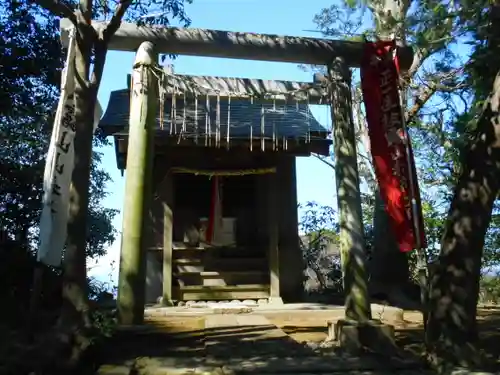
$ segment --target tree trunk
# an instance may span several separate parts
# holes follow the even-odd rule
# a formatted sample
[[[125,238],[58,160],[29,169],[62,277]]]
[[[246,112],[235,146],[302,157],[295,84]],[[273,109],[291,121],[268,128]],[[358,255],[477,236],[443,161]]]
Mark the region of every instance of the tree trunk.
[[[326,280],[322,272],[321,271],[321,267],[317,266],[314,262],[315,261],[311,261],[307,263],[309,267],[315,274],[319,284],[322,291],[326,291],[328,287],[327,281]]]
[[[484,111],[477,124],[478,135],[465,152],[463,171],[456,186],[441,244],[441,250],[435,266],[436,268],[431,278],[430,309],[426,339],[429,349],[438,355],[443,355],[457,362],[461,359],[470,362],[475,361],[473,344],[477,337],[476,316],[482,253],[486,231],[490,223],[494,202],[498,194],[500,185],[500,117],[498,111],[500,103],[500,72],[496,78],[492,92],[485,105]]]
[[[97,101],[95,89],[90,88],[88,77],[90,64],[91,48],[88,39],[83,36],[81,32],[77,32],[77,43],[75,61],[76,78],[75,83],[75,120],[76,132],[74,141],[75,157],[75,163],[71,181],[67,240],[63,266],[63,303],[59,326],[62,332],[68,335],[68,339],[73,341],[73,352],[70,360],[76,360],[80,353],[88,344],[84,338],[86,329],[90,328],[90,319],[88,313],[88,299],[86,273],[86,250],[87,216],[89,197],[89,186],[93,133],[94,109]]]
[[[409,274],[408,269],[408,260],[405,253],[400,252],[390,224],[388,215],[385,209],[385,205],[381,197],[378,188],[375,194],[375,201],[373,221],[374,225],[374,258],[373,256],[374,268],[371,277],[382,284],[395,285],[407,282]]]
[[[490,95],[485,102],[483,110],[476,127],[476,137],[463,152],[463,169],[456,186],[441,244],[440,254],[435,264],[430,283],[430,309],[427,322],[426,343],[434,361],[445,360],[463,365],[474,365],[481,361],[475,343],[478,337],[476,317],[483,249],[486,232],[490,224],[494,203],[500,188],[500,72],[497,72]],[[497,0],[491,10],[491,20],[487,47],[493,54],[498,48],[498,41],[500,37],[500,1]]]
[[[375,202],[373,222],[374,228],[374,241],[373,245],[372,256],[369,267],[370,271],[370,291],[372,295],[383,295],[392,303],[397,305],[410,303],[405,299],[403,302],[401,299],[403,287],[409,282],[409,267],[407,254],[400,252],[391,228],[388,215],[383,201],[378,190],[375,193]]]
[[[384,295],[391,304],[415,307],[403,292],[405,286],[409,281],[409,266],[407,254],[400,252],[386,211],[378,189],[375,193],[375,201],[373,222],[374,236],[374,241],[370,264],[370,291],[372,295]],[[400,42],[406,43],[404,20],[412,0],[369,0],[368,5],[374,14],[377,35],[382,38],[389,38],[393,36]],[[403,93],[403,108],[405,108],[405,97]]]

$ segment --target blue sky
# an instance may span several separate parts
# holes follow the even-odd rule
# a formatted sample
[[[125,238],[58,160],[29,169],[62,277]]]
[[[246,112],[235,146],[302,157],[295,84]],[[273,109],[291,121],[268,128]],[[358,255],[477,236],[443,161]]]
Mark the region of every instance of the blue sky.
[[[287,35],[320,37],[320,34],[304,31],[316,29],[312,20],[315,14],[323,8],[331,5],[336,0],[315,0],[310,2],[299,0],[194,0],[194,4],[186,5],[186,10],[192,21],[192,27],[223,30],[242,31]],[[228,76],[283,80],[311,81],[313,75],[300,69],[296,64],[180,56],[174,62],[176,73],[198,75]],[[297,186],[299,203],[313,200],[325,205],[336,207],[334,174],[332,169],[313,157],[297,159]],[[126,88],[126,76],[130,73],[134,58],[133,53],[110,51],[108,54],[98,98],[105,111],[111,91]],[[103,166],[114,180],[108,187],[110,193],[103,203],[105,206],[121,210],[113,221],[117,230],[121,232],[122,210],[124,195],[124,180],[116,166],[114,146],[104,148]],[[107,282],[111,273],[113,282],[117,282],[117,271],[119,258],[120,238],[109,248],[106,256],[90,264],[89,274]],[[327,106],[312,109],[316,119],[330,129],[331,123]],[[114,269],[109,265],[115,263]]]

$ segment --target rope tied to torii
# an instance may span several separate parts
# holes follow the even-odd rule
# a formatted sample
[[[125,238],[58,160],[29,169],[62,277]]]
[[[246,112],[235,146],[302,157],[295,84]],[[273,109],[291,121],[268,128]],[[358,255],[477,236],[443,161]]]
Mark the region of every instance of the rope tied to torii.
[[[295,102],[296,110],[307,119],[307,132],[299,136],[305,138],[308,144],[311,140],[311,121],[312,115],[309,111],[309,91],[316,90],[327,93],[328,81],[320,74],[315,74],[313,83],[303,84],[297,89],[287,91],[266,89],[266,92],[255,92],[250,94],[246,91],[238,91],[205,85],[183,76],[175,74],[170,66],[162,67],[156,66],[155,73],[158,77],[160,97],[160,106],[164,108],[166,95],[169,87],[172,95],[172,99],[170,127],[172,128],[173,122],[177,122],[176,101],[175,95],[183,95],[184,103],[182,117],[182,129],[178,135],[179,141],[185,136],[189,137],[193,129],[188,130],[186,123],[187,94],[192,94],[194,98],[194,136],[196,144],[199,135],[198,118],[198,96],[205,96],[205,146],[221,147],[221,141],[226,141],[226,147],[230,148],[230,138],[231,128],[237,128],[243,126],[249,126],[250,140],[254,140],[254,133],[253,124],[248,123],[242,124],[231,124],[231,116],[236,119],[235,113],[231,109],[231,97],[242,98],[248,98],[253,106],[255,100],[273,100],[272,108],[267,108],[263,103],[260,112],[260,148],[265,151],[267,137],[270,142],[273,150],[278,150],[280,142],[282,149],[288,149],[288,142],[285,136],[278,136],[279,128],[276,123],[280,119],[272,116],[272,124],[267,127],[265,116],[271,114],[285,114],[289,111],[288,104],[281,108],[277,108],[276,99],[285,97],[285,103],[289,99]],[[220,97],[223,93],[227,98],[227,119],[222,117]],[[163,129],[164,123],[164,116],[160,113],[160,128]],[[211,104],[210,97],[216,95],[216,105]],[[306,109],[300,107],[299,102],[306,103]],[[215,119],[210,116],[211,110],[215,110]],[[248,146],[253,150],[253,141]],[[225,127],[225,137],[221,136]]]
[[[157,78],[160,107],[159,112],[160,129],[164,131],[165,119],[165,103],[168,91],[172,95],[169,121],[170,135],[177,137],[177,143],[184,139],[193,139],[196,145],[200,136],[204,137],[206,147],[221,147],[222,142],[226,142],[226,148],[230,149],[230,141],[232,134],[239,134],[233,129],[245,127],[249,127],[249,149],[253,152],[255,135],[260,138],[260,150],[271,150],[288,150],[290,137],[297,141],[301,139],[307,143],[311,143],[311,125],[313,117],[309,110],[310,102],[309,97],[311,89],[326,93],[319,98],[320,105],[330,86],[329,80],[323,75],[319,73],[314,74],[313,83],[301,84],[299,88],[291,90],[273,90],[265,87],[265,92],[241,90],[237,91],[231,90],[231,80],[227,84],[229,88],[211,87],[174,73],[171,66],[161,66],[157,63],[146,65],[134,65],[134,69],[150,69]],[[253,106],[255,100],[273,100],[272,105],[262,103],[260,113],[260,125],[251,121],[235,122],[238,111],[244,109],[240,106],[231,109],[231,97],[242,98],[248,98]],[[300,122],[302,117],[307,125],[307,129],[289,122],[289,118],[278,114],[284,115],[291,110],[288,100],[290,96],[295,104],[296,110],[299,115],[294,117]],[[194,108],[188,108],[187,94],[194,95]],[[298,134],[290,135],[284,127],[290,126]],[[222,108],[220,95],[227,96],[226,104]],[[205,97],[207,103],[199,105],[199,96]],[[276,100],[284,100],[286,105],[277,106]],[[215,95],[217,99],[216,103],[211,102],[210,97]],[[178,102],[177,96],[183,96],[183,104]],[[227,112],[227,118],[223,118],[221,110]],[[199,125],[205,116],[205,126]],[[267,124],[266,119],[269,114],[271,123]],[[215,117],[210,114],[215,110]],[[181,127],[176,126],[182,121]],[[190,116],[194,118],[187,121]],[[199,114],[200,108],[203,113]]]
[[[258,175],[265,174],[269,174],[276,173],[276,167],[265,168],[251,169],[229,170],[202,170],[194,169],[179,167],[174,167],[169,170],[173,173],[178,173],[191,174],[211,177],[216,176],[226,177],[235,176]]]
[[[229,170],[207,170],[190,168],[180,167],[171,167],[167,172],[163,178],[158,185],[161,187],[165,182],[167,178],[170,173],[187,174],[192,174],[198,176],[208,176],[210,180],[213,176],[221,177],[233,177],[253,175],[257,175],[272,174],[277,172],[276,167],[260,168],[253,168]],[[154,198],[155,201],[161,199],[159,192],[161,188],[159,189],[155,189]]]
[[[325,89],[329,87],[329,81],[322,73],[315,73],[313,76],[313,82],[301,85],[301,87],[297,89],[287,91],[286,94],[281,91],[268,90],[260,94],[256,93],[251,95],[237,91],[225,90],[223,91],[230,97],[247,97],[251,100],[260,99],[272,99],[276,97],[280,97],[286,95],[298,101],[302,101],[308,98],[308,91],[315,89]],[[157,75],[159,83],[162,85],[161,90],[165,91],[165,85],[168,81],[167,78],[174,82],[174,87],[179,87],[178,83],[181,82],[190,90],[186,91],[195,94],[200,91],[212,92],[219,96],[222,92],[220,89],[203,85],[184,78],[180,75],[174,73],[171,67],[163,67],[159,65],[153,67],[153,72]],[[303,97],[299,96],[304,93]]]

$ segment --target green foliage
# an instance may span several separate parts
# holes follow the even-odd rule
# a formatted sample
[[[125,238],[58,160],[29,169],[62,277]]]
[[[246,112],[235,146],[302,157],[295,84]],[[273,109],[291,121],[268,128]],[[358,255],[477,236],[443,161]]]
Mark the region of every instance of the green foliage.
[[[429,244],[428,253],[430,260],[434,259],[439,252],[442,233],[452,192],[462,168],[461,150],[471,139],[482,103],[490,92],[493,80],[500,66],[500,54],[486,45],[491,32],[488,14],[491,2],[486,0],[450,2],[439,0],[409,0],[393,1],[370,0],[345,0],[320,11],[314,18],[316,25],[327,36],[349,39],[365,35],[373,37],[384,28],[392,29],[400,39],[413,47],[416,55],[412,70],[405,74],[405,99],[407,116],[413,112],[409,123],[422,193],[425,224]],[[494,218],[486,237],[483,262],[485,272],[499,264],[498,245],[498,213],[495,209]],[[384,16],[384,10],[395,4],[397,8],[391,20]],[[354,101],[360,102],[359,83],[354,81]],[[360,175],[370,187],[369,176],[365,173]],[[364,214],[370,212],[369,204],[364,206]],[[371,228],[367,227],[368,240]],[[416,263],[412,256],[410,264]],[[364,112],[361,104],[358,111]],[[367,168],[359,168],[362,173]],[[364,215],[366,224],[368,215]]]
[[[486,304],[496,304],[500,303],[500,277],[499,273],[494,275],[486,275],[481,278],[480,285],[480,301]]]
[[[1,37],[0,52],[3,67],[0,71],[0,135],[3,140],[0,157],[0,226],[11,238],[15,238],[29,251],[35,250],[37,242],[37,230],[41,208],[43,171],[45,167],[45,157],[50,139],[53,117],[59,94],[58,89],[61,69],[63,65],[63,56],[57,33],[57,23],[55,18],[41,11],[30,3],[11,0],[1,0],[0,5],[0,33]],[[111,180],[109,175],[100,166],[102,154],[94,151],[90,191],[91,195],[87,241],[87,254],[91,257],[103,255],[106,247],[114,241],[116,232],[111,223],[117,211],[102,207],[102,201],[107,195],[106,186]],[[95,146],[109,145],[105,139],[96,137]]]
[[[76,98],[80,99],[97,94],[105,61],[107,37],[89,32],[89,20],[110,20],[109,15],[116,12],[118,26],[122,18],[135,22],[169,26],[174,18],[187,25],[190,21],[184,12],[184,0],[154,0],[107,2],[41,0],[35,2],[24,0],[0,0],[0,135],[2,142],[0,153],[0,231],[5,231],[9,244],[0,244],[0,298],[7,307],[1,312],[26,321],[27,301],[32,287],[31,283],[34,267],[33,253],[36,248],[42,195],[42,181],[46,154],[59,93],[59,86],[63,57],[58,34],[58,17],[68,17],[78,23],[80,35],[76,66],[92,66],[93,72],[77,81],[86,92]],[[44,279],[42,301],[54,296],[50,309],[59,313],[62,304],[66,319],[62,319],[56,347],[64,347],[65,351],[54,349],[55,355],[47,354],[45,361],[66,361],[65,354],[69,353],[72,361],[77,360],[93,339],[110,333],[114,324],[113,316],[96,308],[92,310],[91,317],[96,335],[88,337],[87,309],[80,307],[88,290],[86,280],[83,252],[90,258],[103,255],[107,246],[114,241],[116,232],[111,223],[117,211],[102,207],[110,177],[100,166],[102,154],[94,151],[92,156],[89,205],[74,205],[72,214],[87,216],[87,225],[75,229],[70,237],[76,240],[68,248],[75,256],[69,257],[63,274],[66,284],[65,303],[62,303],[61,272],[48,268],[43,273],[53,278],[49,283]],[[81,200],[86,203],[86,185],[74,181]],[[99,135],[93,138],[94,148],[109,145],[105,138]],[[89,105],[81,118],[91,119],[93,106]],[[44,328],[51,327],[54,322],[42,319]],[[78,153],[75,158],[86,163],[86,157]],[[78,137],[81,146],[86,144],[82,137]],[[90,292],[95,292],[95,285],[90,284]],[[35,3],[43,5],[43,9]],[[154,15],[145,17],[149,13]]]
[[[103,338],[111,337],[115,330],[118,323],[116,317],[116,302],[114,299],[115,287],[110,288],[110,284],[90,277],[88,281],[89,289],[89,296],[91,309],[90,318],[92,323],[93,333],[91,340],[100,340]]]
[[[336,219],[335,210],[328,206],[322,206],[315,202],[308,202],[305,204],[299,204],[298,208],[301,215],[299,225],[299,232],[301,235],[301,244],[303,251],[304,260],[308,263],[314,261],[323,253],[327,250],[330,244],[337,244],[339,240],[339,227]]]
[[[340,292],[341,286],[339,282],[341,278],[339,250],[339,227],[336,217],[335,211],[332,207],[320,205],[315,202],[307,202],[298,206],[300,217],[299,224],[300,244],[304,261],[306,267],[314,272],[317,280],[321,289],[325,290],[334,287]]]
[[[313,201],[309,201],[304,204],[299,204],[298,208],[300,217],[299,222],[300,245],[305,265],[315,273],[321,288],[326,289],[332,289],[339,294],[342,290],[342,278],[340,258],[339,230],[340,230],[335,209],[329,206],[319,204]],[[368,253],[371,251],[373,242],[373,229],[371,223],[371,218],[373,215],[373,205],[368,196],[367,200],[363,201],[363,211],[366,220],[365,229],[366,248]]]
[[[189,26],[191,22],[185,11],[184,3],[192,4],[193,0],[142,0],[136,2],[128,11],[125,16],[125,20],[135,22],[139,25],[143,25],[148,24],[152,25],[167,26],[171,25],[174,20],[185,26]],[[151,15],[148,17],[143,17],[146,15]],[[111,11],[109,7],[107,11]]]
[[[0,136],[2,140],[0,151],[0,230],[4,232],[8,240],[0,245],[0,298],[3,302],[2,317],[13,325],[24,324],[26,320],[35,264],[34,252],[37,248],[38,227],[42,205],[43,181],[46,154],[50,139],[54,113],[59,96],[60,75],[63,64],[63,53],[59,41],[57,20],[28,1],[0,0],[0,52],[2,69],[0,69]],[[92,258],[104,255],[107,247],[115,240],[116,231],[111,224],[117,210],[102,207],[102,201],[107,196],[106,186],[112,179],[101,167],[102,154],[96,151],[93,155],[90,190],[91,196],[88,217],[89,225],[87,233],[87,255]],[[56,317],[61,303],[61,273],[47,266],[43,272],[41,308],[45,315],[48,310],[54,312],[42,323],[50,327]],[[107,145],[106,139],[98,136],[93,143],[96,147]]]

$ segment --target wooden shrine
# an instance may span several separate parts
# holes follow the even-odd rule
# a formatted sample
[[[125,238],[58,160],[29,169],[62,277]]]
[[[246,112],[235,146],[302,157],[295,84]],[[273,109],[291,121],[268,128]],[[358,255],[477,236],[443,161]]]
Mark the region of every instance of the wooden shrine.
[[[371,319],[365,269],[366,259],[350,85],[350,67],[360,67],[364,44],[359,42],[195,29],[169,28],[122,23],[108,43],[109,50],[137,51],[132,74],[131,90],[113,93],[107,112],[100,124],[104,132],[115,136],[118,166],[126,169],[126,180],[118,302],[119,319],[122,324],[140,324],[144,318],[145,284],[151,301],[161,291],[164,305],[176,300],[194,299],[267,298],[278,301],[288,292],[293,299],[293,291],[299,283],[299,260],[297,230],[294,158],[314,152],[325,153],[329,145],[326,132],[310,116],[306,104],[316,102],[331,105],[337,198],[339,205],[340,241],[345,297],[345,313],[348,321],[365,323]],[[286,62],[327,66],[325,78],[309,84],[285,82],[197,77],[183,79],[172,74],[159,71],[158,53]],[[206,217],[210,186],[206,175],[222,177],[222,210],[229,227],[235,228],[228,237],[234,241],[234,246],[183,246],[185,228]],[[402,70],[408,69],[413,59],[412,48],[401,47],[396,50]],[[61,38],[65,45],[72,25],[70,20],[61,20]],[[241,123],[235,120],[233,108],[243,100],[246,104],[239,116]],[[99,35],[107,30],[108,23],[92,22]],[[292,107],[302,115],[289,118]],[[254,169],[273,172],[251,174]],[[228,124],[229,133],[224,132],[224,123]],[[233,176],[238,169],[243,176]],[[163,275],[161,288],[158,278]]]
[[[311,152],[327,154],[331,141],[327,139],[328,131],[316,121],[302,97],[317,103],[321,98],[319,89],[298,91],[295,99],[286,97],[289,93],[288,87],[297,90],[314,84],[304,83],[172,75],[163,102],[159,100],[156,123],[157,127],[154,143],[153,198],[147,231],[149,240],[145,251],[147,260],[146,275],[146,303],[154,303],[162,296],[172,301],[252,299],[273,298],[291,301],[300,299],[303,269],[298,237],[295,161],[296,156],[308,156]],[[130,93],[130,88],[112,92],[107,109],[99,125],[105,135],[114,135],[118,168],[126,170]],[[207,242],[206,234],[215,181],[221,194],[222,226],[218,241]],[[196,230],[202,237],[199,243],[188,243],[189,230]],[[171,207],[172,218],[165,217],[164,205]],[[267,90],[272,99],[257,91],[251,87]],[[164,263],[164,256],[172,257]]]

